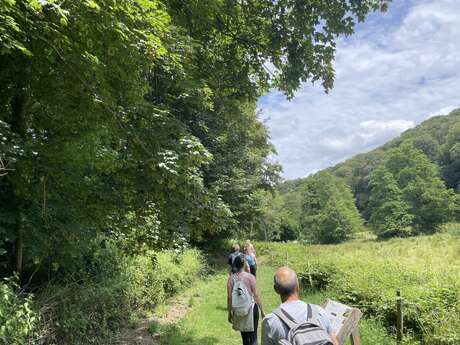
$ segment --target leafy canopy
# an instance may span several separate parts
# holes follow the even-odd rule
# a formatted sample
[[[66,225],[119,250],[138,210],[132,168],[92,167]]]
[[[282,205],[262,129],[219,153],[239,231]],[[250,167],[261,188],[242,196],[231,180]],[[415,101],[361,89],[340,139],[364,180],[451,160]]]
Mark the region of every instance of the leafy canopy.
[[[371,222],[379,234],[387,232],[394,235],[398,235],[409,232],[408,226],[412,226],[412,231],[425,233],[435,230],[436,226],[451,219],[455,206],[455,200],[453,191],[446,188],[445,184],[440,177],[437,166],[429,160],[427,156],[409,144],[405,144],[389,151],[385,159],[379,167],[371,176],[371,183],[372,187],[370,199],[374,209],[371,218]]]
[[[362,219],[355,205],[354,198],[348,186],[340,179],[327,172],[320,172],[306,179],[301,204],[301,237],[310,241],[318,243],[335,243],[342,242],[350,238],[353,233],[359,230],[362,225]]]

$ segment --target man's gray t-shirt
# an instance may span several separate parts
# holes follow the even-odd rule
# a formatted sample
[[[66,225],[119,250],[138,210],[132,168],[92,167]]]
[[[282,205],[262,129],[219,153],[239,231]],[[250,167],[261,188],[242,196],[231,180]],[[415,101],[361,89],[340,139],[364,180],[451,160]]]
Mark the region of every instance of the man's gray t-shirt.
[[[278,345],[278,341],[281,339],[287,339],[289,329],[275,314],[271,313],[264,318],[262,325],[262,345]],[[285,310],[289,315],[293,317],[296,322],[301,323],[307,320],[307,311],[308,313],[307,305],[305,302],[298,300],[299,301],[288,302],[281,304],[281,308]],[[312,308],[318,312],[320,325],[330,334],[333,330],[332,330],[330,321],[324,309],[317,305],[311,304]]]

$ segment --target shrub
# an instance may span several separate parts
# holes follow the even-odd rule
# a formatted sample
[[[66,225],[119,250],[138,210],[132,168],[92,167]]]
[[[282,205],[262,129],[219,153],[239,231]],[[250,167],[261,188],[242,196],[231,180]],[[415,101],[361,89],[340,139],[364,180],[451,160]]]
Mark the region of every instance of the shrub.
[[[150,252],[132,257],[127,257],[116,247],[109,244],[95,255],[91,270],[78,277],[74,276],[59,284],[50,285],[40,296],[41,307],[43,311],[41,328],[47,330],[40,341],[44,343],[96,344],[115,335],[129,320],[143,315],[170,296],[190,284],[201,272],[203,268],[203,262],[201,252],[194,250],[186,250],[180,254],[174,251]],[[45,324],[45,320],[50,320],[51,324]]]
[[[31,296],[23,298],[14,292],[17,287],[12,280],[5,280],[5,282],[0,283],[0,340],[1,344],[19,345],[25,344],[28,337],[33,329],[37,319],[36,315],[31,308]]]

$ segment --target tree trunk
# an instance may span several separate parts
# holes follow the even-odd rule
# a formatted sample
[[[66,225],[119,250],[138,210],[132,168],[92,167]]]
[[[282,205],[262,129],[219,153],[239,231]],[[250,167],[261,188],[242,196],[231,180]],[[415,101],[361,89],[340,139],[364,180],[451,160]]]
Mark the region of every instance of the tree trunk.
[[[28,87],[26,82],[21,82],[17,87],[17,91],[11,102],[12,113],[11,126],[12,131],[21,137],[21,139],[26,139],[27,121],[27,111],[30,99]],[[19,276],[22,274],[23,260],[24,238],[23,233],[23,213],[24,197],[21,192],[25,186],[17,185],[13,186],[14,190],[14,196],[15,198],[14,203],[16,206],[16,221],[15,228],[16,232],[15,251],[15,269]],[[21,169],[17,169],[15,173],[19,176],[14,179],[18,185],[24,183],[21,177]]]
[[[22,213],[19,211],[16,222],[16,233],[15,254],[15,270],[20,277],[22,273],[23,261],[23,248],[24,244],[23,239],[23,230]]]

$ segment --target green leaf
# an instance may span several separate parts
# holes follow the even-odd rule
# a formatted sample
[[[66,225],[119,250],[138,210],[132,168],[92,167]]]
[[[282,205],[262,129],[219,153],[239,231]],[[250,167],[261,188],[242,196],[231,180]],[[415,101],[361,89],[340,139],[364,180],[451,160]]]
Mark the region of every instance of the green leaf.
[[[29,4],[34,10],[38,11],[42,9],[42,5],[41,1],[37,0],[28,0]]]
[[[96,1],[92,0],[87,0],[86,3],[87,6],[92,9],[99,11],[100,9],[100,7]]]
[[[64,16],[60,18],[60,24],[65,27],[66,26],[68,25],[68,21],[67,17]]]

